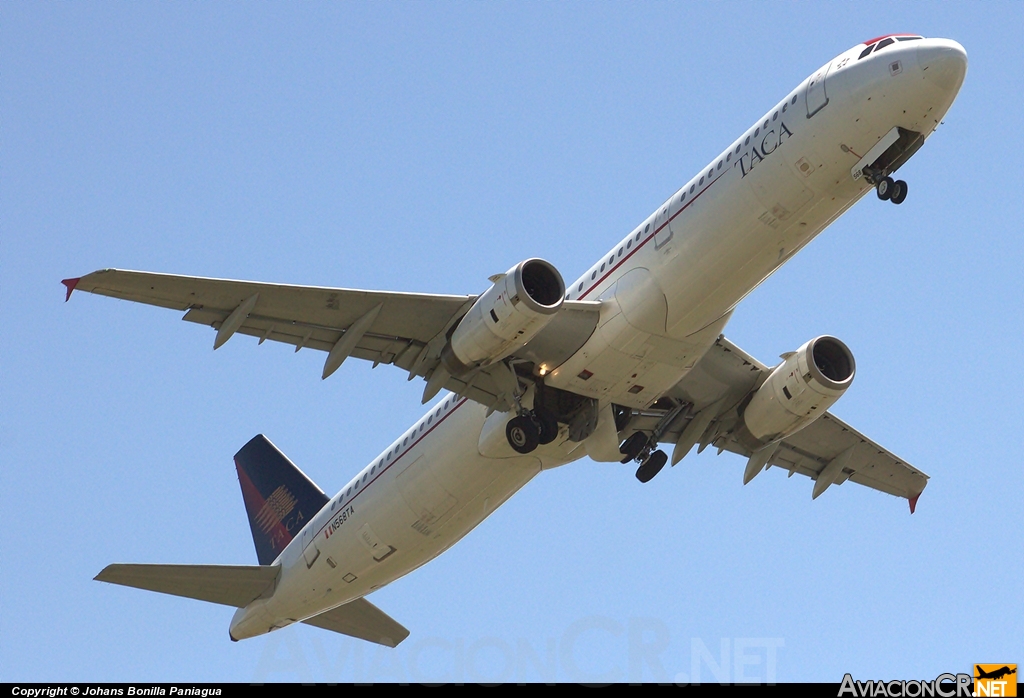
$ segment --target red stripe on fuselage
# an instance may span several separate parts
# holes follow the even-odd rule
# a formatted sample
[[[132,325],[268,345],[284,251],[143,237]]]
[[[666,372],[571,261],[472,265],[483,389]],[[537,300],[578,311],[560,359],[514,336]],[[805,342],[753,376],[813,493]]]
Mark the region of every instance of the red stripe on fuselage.
[[[711,180],[705,188],[694,195],[692,199],[674,214],[661,226],[655,229],[653,233],[641,241],[621,260],[609,269],[608,272],[596,280],[589,288],[582,292],[578,299],[582,300],[596,288],[616,270],[667,226],[678,216],[690,206],[704,193],[709,190],[711,186],[725,176],[724,172],[713,180]]]
[[[437,423],[425,431],[422,436],[415,440],[403,451],[395,456],[392,462],[380,468],[376,475],[365,484],[362,488],[357,490],[348,501],[350,505],[361,494],[365,492],[378,478],[388,470],[395,465],[419,443],[424,439],[444,421],[453,414],[456,410],[467,402],[468,398],[462,398],[462,400],[453,405],[448,413],[438,418]],[[311,543],[329,526],[334,517],[332,515],[310,540]]]

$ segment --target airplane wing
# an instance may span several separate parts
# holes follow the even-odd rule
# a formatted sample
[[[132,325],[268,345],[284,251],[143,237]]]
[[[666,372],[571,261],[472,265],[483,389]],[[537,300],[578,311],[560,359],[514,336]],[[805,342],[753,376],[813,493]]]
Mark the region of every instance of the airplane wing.
[[[67,299],[75,289],[185,312],[183,319],[216,328],[215,350],[237,333],[293,345],[296,351],[307,348],[328,352],[322,375],[326,379],[350,356],[380,364],[391,364],[408,371],[410,377],[431,378],[450,330],[472,306],[476,296],[403,293],[274,284],[107,269],[62,282],[67,288]],[[541,333],[516,354],[523,359],[557,366],[574,353],[589,337],[598,323],[598,303],[566,300],[562,311]],[[424,402],[443,387],[491,407],[509,408],[507,369],[501,364],[475,372],[461,380],[444,374],[445,380],[437,385],[428,384]]]
[[[815,481],[811,494],[815,498],[831,485],[839,485],[848,480],[892,495],[908,499],[913,513],[918,498],[928,482],[929,477],[827,411],[822,417],[782,441],[766,465],[766,469],[775,466],[793,474],[805,475]],[[739,408],[742,400],[767,377],[771,369],[739,348],[723,336],[719,338],[698,364],[667,394],[680,405],[687,405],[659,436],[659,442],[678,444],[671,461],[675,464],[696,444],[702,450],[709,445],[750,458],[753,453],[731,436],[739,421]],[[664,415],[664,411],[639,414],[632,428],[654,430]]]

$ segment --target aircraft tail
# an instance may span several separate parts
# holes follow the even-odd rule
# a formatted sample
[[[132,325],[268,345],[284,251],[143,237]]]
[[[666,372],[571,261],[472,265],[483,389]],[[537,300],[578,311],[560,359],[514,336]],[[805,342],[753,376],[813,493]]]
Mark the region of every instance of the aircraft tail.
[[[260,434],[252,439],[235,454],[234,459],[258,559],[260,565],[271,565],[285,547],[329,500],[325,493],[264,436]]]
[[[100,581],[236,607],[244,607],[263,594],[274,584],[280,571],[278,566],[152,564],[119,564],[108,565],[94,579]]]

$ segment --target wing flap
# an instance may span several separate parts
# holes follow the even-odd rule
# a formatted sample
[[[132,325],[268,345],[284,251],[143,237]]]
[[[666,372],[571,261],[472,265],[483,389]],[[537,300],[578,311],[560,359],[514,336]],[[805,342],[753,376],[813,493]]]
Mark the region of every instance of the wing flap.
[[[241,608],[246,606],[261,595],[275,583],[281,567],[265,565],[192,565],[170,564],[126,564],[117,563],[106,566],[94,579],[100,581]]]
[[[395,647],[410,634],[407,629],[365,599],[358,599],[303,621],[303,623],[389,647]]]

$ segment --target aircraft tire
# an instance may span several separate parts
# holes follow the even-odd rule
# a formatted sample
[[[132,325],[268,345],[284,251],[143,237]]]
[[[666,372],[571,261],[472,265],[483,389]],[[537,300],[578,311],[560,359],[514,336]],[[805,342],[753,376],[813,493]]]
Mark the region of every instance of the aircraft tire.
[[[620,447],[619,452],[624,455],[621,463],[625,464],[637,458],[648,443],[649,438],[644,432],[636,432],[625,440]]]
[[[642,483],[647,483],[657,475],[667,462],[667,455],[664,451],[656,450],[640,465],[636,472],[637,479]]]
[[[894,204],[901,204],[906,198],[908,191],[907,183],[903,180],[896,180],[894,183],[890,200]]]
[[[876,186],[876,192],[879,199],[885,201],[890,200],[893,192],[894,185],[895,183],[891,177],[885,177],[879,181]]]
[[[527,454],[535,450],[539,442],[539,429],[532,419],[526,415],[521,415],[509,420],[506,427],[506,436],[509,444],[517,453]]]

